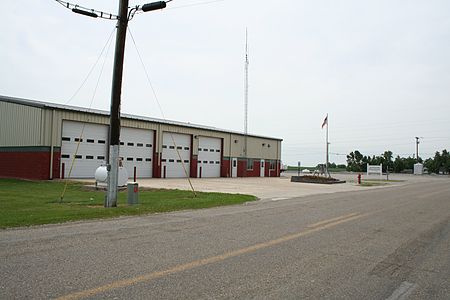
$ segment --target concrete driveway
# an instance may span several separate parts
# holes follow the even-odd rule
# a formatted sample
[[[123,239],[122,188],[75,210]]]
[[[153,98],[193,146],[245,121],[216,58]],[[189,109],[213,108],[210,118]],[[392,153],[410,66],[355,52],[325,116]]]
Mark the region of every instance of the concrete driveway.
[[[196,191],[233,193],[237,193],[254,195],[263,200],[282,200],[290,198],[311,195],[350,191],[356,191],[364,189],[385,188],[394,185],[406,184],[415,177],[401,177],[402,182],[391,182],[387,185],[368,187],[358,186],[355,182],[356,178],[356,174],[333,174],[333,177],[348,181],[346,183],[329,185],[317,184],[298,183],[290,182],[290,175],[297,175],[293,173],[288,173],[278,178],[257,177],[239,178],[191,178],[191,183]],[[151,179],[139,179],[138,182],[141,187],[173,189],[190,190],[190,186],[187,179],[161,179],[153,178]],[[395,176],[395,179],[399,180],[399,176]],[[376,176],[371,179],[379,179]]]

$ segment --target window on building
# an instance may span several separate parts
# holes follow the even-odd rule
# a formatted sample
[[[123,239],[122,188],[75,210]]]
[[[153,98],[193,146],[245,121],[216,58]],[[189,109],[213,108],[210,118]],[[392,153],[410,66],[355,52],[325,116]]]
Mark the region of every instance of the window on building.
[[[276,168],[276,160],[271,160],[270,163],[270,170],[275,170]]]
[[[134,146],[134,143],[133,142],[129,142],[128,141],[127,146]]]
[[[136,158],[136,161],[141,162],[143,161],[143,158]]]
[[[77,138],[75,138],[74,141],[77,142],[83,142],[83,139]]]
[[[62,141],[70,141],[71,140],[70,137],[62,137]]]
[[[184,147],[184,150],[190,150],[190,148],[188,147]]]
[[[139,147],[143,147],[143,143],[137,143],[137,145],[135,146]]]
[[[90,155],[88,155],[87,154],[86,159],[90,160],[94,159],[94,156]]]
[[[133,161],[133,157],[127,157],[127,161]]]
[[[104,144],[107,142],[104,140],[98,140],[98,143],[100,144]]]
[[[87,141],[86,139],[87,143],[94,143],[95,142],[94,139],[87,139]]]
[[[62,158],[70,158],[70,155],[66,154],[61,155]]]
[[[146,144],[146,147],[152,147],[152,145],[150,144]]]
[[[151,160],[151,158],[146,158],[145,160],[146,162],[150,162]]]
[[[169,146],[169,149],[175,149],[175,147],[173,146]]]
[[[253,170],[253,159],[249,159],[251,158],[247,159],[247,170]]]
[[[105,158],[105,156],[97,156],[97,159],[100,160],[104,160]]]

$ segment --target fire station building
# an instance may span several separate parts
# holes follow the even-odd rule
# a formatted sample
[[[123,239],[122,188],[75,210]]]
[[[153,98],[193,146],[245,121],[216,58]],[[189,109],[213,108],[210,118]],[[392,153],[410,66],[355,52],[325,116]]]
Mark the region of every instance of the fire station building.
[[[138,178],[177,178],[189,176],[195,178],[218,177],[280,177],[281,139],[263,136],[251,135],[205,126],[125,114],[121,114],[120,148],[119,154],[129,176],[136,174]],[[57,178],[93,178],[96,169],[100,166],[106,164],[108,158],[109,112],[4,96],[0,96],[0,177],[4,177],[47,180]]]

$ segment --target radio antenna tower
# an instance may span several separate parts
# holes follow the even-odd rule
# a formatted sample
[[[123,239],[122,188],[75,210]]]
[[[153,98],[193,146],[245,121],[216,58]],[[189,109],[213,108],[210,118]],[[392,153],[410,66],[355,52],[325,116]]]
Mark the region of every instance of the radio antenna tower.
[[[246,159],[247,157],[247,148],[248,144],[247,140],[248,130],[248,82],[248,70],[249,66],[248,53],[248,38],[247,27],[246,30],[246,34],[245,55],[245,77],[244,98],[244,139],[245,137],[244,146],[244,153]]]

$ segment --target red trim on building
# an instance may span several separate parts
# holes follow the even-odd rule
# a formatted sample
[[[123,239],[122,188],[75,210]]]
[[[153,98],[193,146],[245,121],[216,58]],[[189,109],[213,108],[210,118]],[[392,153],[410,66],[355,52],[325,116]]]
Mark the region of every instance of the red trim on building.
[[[153,155],[152,162],[153,160],[152,169],[152,178],[161,178],[161,168],[159,164],[160,164],[159,153],[157,150],[158,148],[157,142],[156,131],[154,131],[153,138]]]
[[[60,177],[61,158],[61,153],[60,151],[56,152],[54,150],[53,155],[53,179],[59,179]]]
[[[220,168],[220,177],[229,177],[225,171],[223,170],[225,166],[224,165],[223,160],[224,162],[224,140],[222,137],[221,142],[221,152],[220,163],[221,161]],[[229,162],[228,165],[229,167]]]
[[[224,159],[222,156],[221,165],[221,177],[231,177],[232,173],[231,175],[230,164],[230,160],[228,159]]]
[[[265,159],[264,168],[264,177],[270,177],[270,161],[266,160]]]
[[[197,172],[198,162],[198,155],[194,155],[193,143],[194,136],[192,135],[191,134],[190,152],[190,178],[197,178],[198,176]]]
[[[197,170],[198,166],[198,159],[197,155],[193,155],[191,156],[190,171],[190,177],[193,178],[198,178]]]

